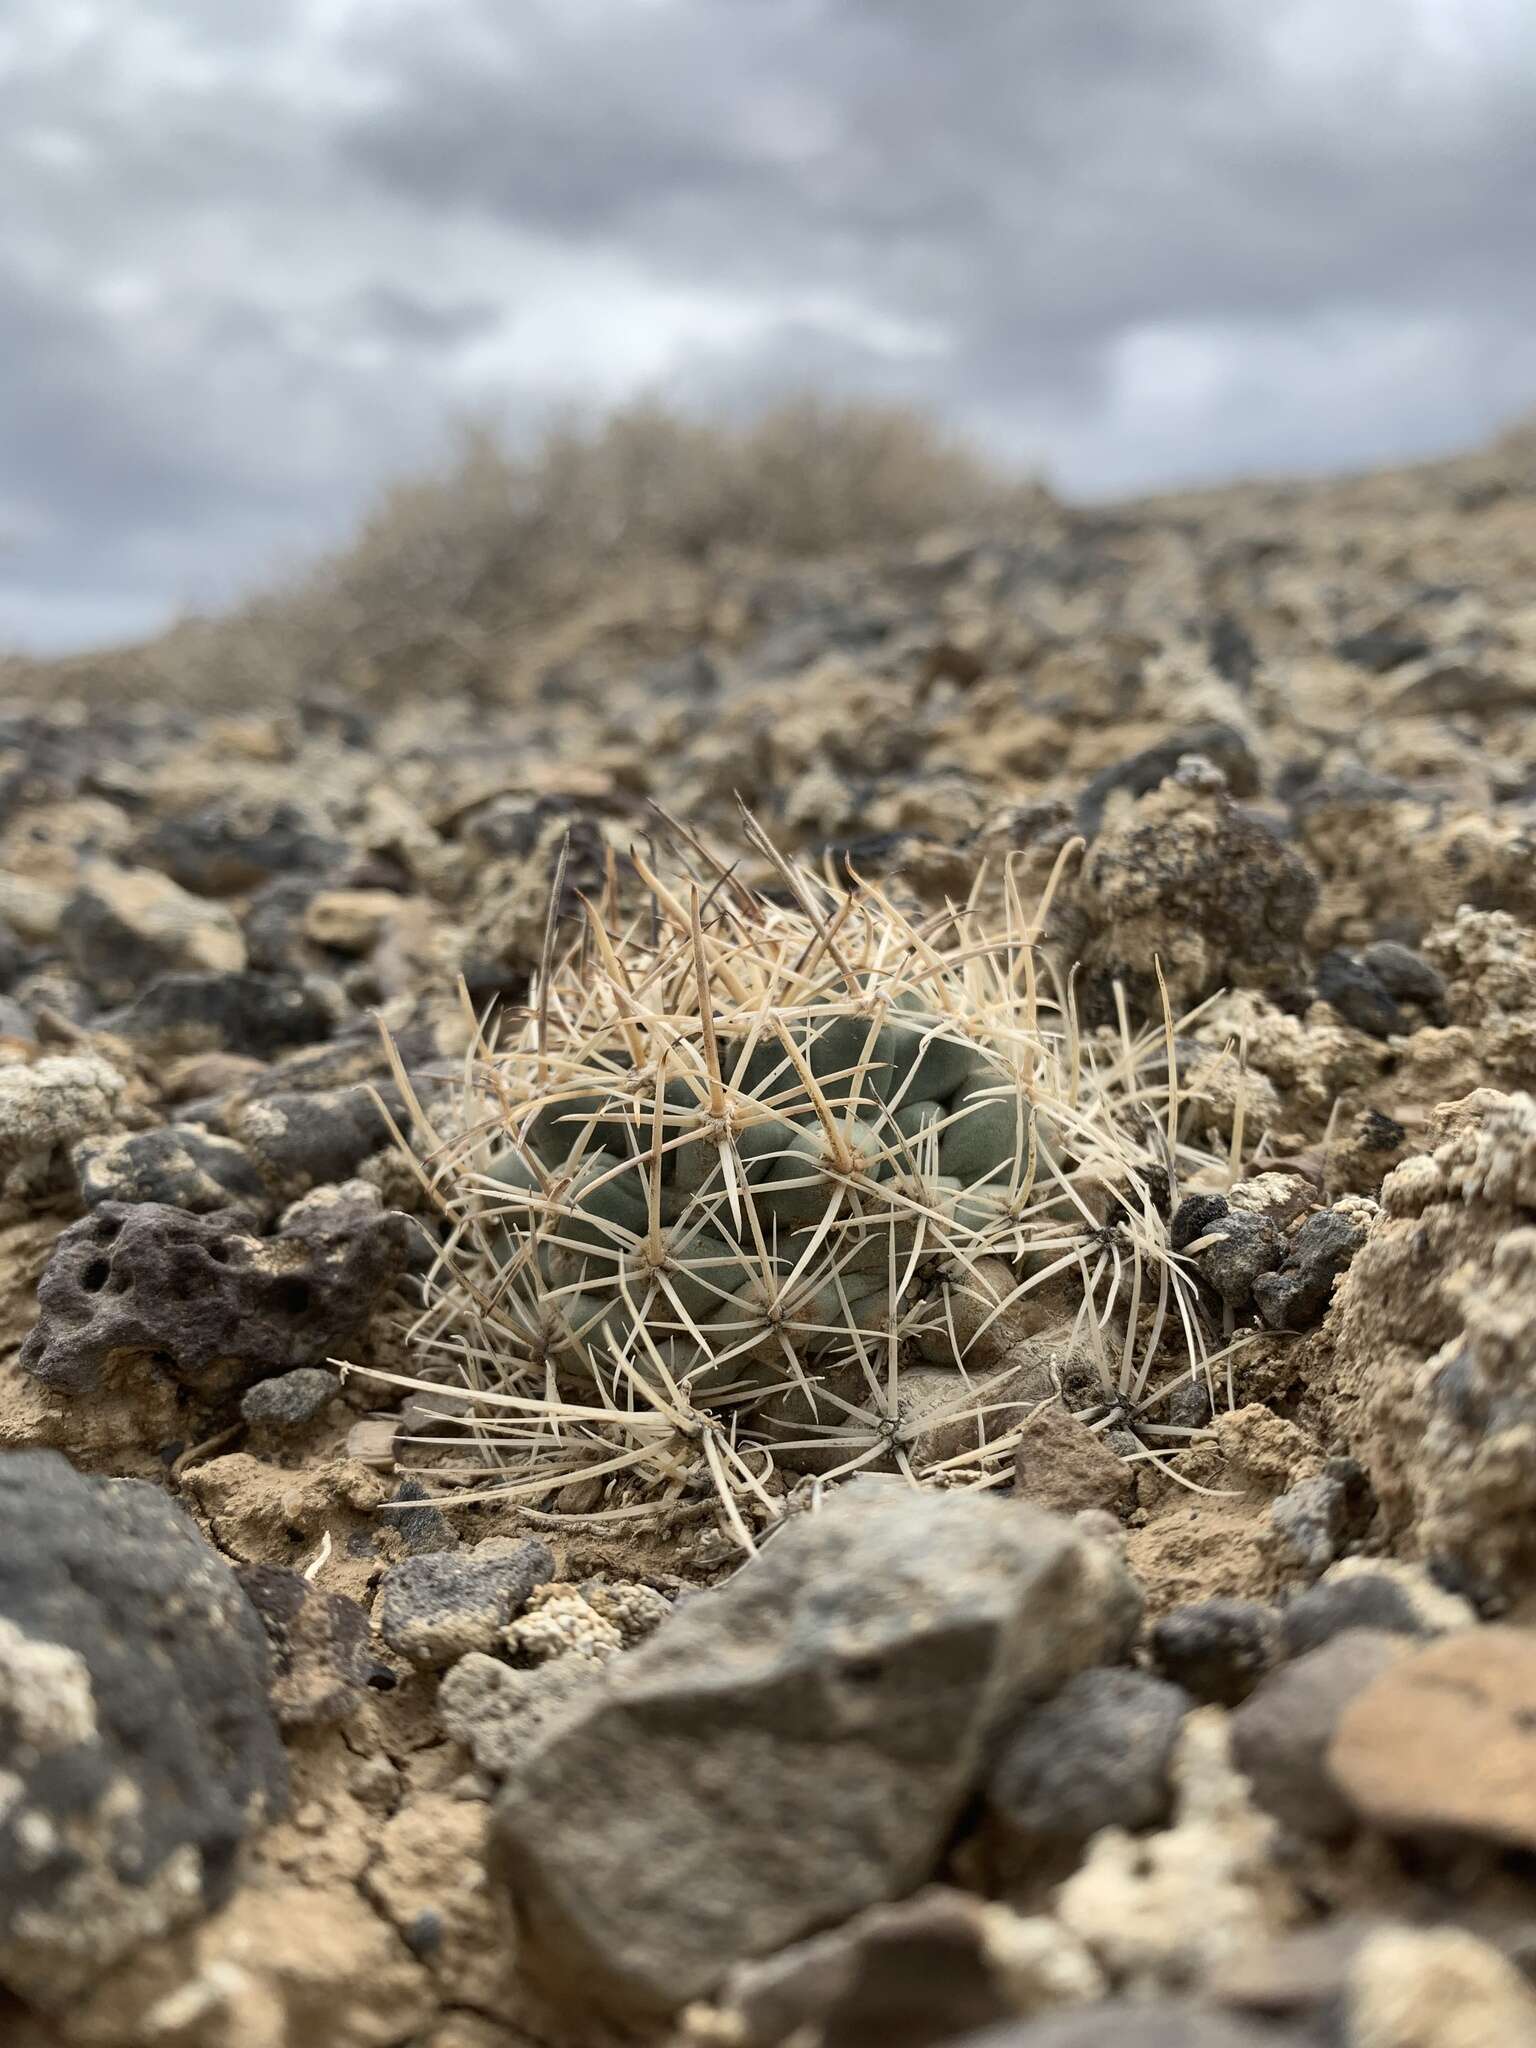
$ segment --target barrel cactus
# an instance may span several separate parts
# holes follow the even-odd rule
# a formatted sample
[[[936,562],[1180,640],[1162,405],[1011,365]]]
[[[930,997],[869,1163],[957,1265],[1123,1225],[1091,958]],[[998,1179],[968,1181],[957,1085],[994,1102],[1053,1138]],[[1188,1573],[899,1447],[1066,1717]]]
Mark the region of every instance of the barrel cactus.
[[[572,937],[551,917],[543,967],[526,1008],[477,1038],[452,1136],[417,1112],[421,1173],[450,1227],[413,1337],[442,1402],[438,1440],[463,1446],[440,1469],[545,1514],[617,1518],[715,1511],[746,1546],[801,1478],[879,1466],[945,1484],[1005,1484],[1019,1430],[1042,1402],[1061,1401],[1130,1454],[1166,1461],[1188,1431],[1159,1417],[1171,1389],[1210,1369],[1204,1309],[1167,1235],[1181,1177],[1213,1163],[1181,1137],[1172,1019],[1085,1037],[1039,948],[1049,898],[1027,910],[1009,872],[991,899],[921,921],[876,887],[793,867],[756,835],[772,887],[753,888],[703,854],[672,883],[636,859],[639,914],[620,918],[617,873]]]

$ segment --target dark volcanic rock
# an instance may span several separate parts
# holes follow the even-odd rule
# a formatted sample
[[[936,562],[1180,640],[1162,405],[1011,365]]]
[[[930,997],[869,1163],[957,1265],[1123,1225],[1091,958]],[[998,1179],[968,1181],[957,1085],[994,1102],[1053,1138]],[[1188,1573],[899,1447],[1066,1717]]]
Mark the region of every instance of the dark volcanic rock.
[[[1090,836],[1098,831],[1109,796],[1118,789],[1139,796],[1149,792],[1175,773],[1184,755],[1202,755],[1220,768],[1234,796],[1254,795],[1259,787],[1259,771],[1248,743],[1236,729],[1218,722],[1188,728],[1100,772],[1088,783],[1078,803],[1076,818],[1078,830]]]
[[[1362,1467],[1350,1457],[1329,1458],[1322,1471],[1294,1483],[1271,1507],[1271,1524],[1275,1546],[1286,1561],[1299,1567],[1308,1577],[1317,1577],[1336,1559],[1350,1536],[1360,1535],[1375,1505]]]
[[[1345,1021],[1368,1034],[1383,1039],[1406,1030],[1406,1020],[1397,1003],[1369,967],[1344,952],[1329,952],[1318,965],[1315,984],[1317,995],[1332,1006]]]
[[[1274,1610],[1258,1602],[1229,1598],[1215,1598],[1172,1609],[1152,1630],[1151,1650],[1154,1667],[1202,1702],[1231,1706],[1245,1698],[1279,1657],[1279,1622]]]
[[[59,931],[65,953],[80,978],[105,1002],[125,1001],[157,974],[180,971],[223,973],[244,969],[247,951],[237,924],[227,907],[200,900],[154,869],[125,869],[99,863],[89,866],[63,911]]]
[[[1436,1584],[1420,1567],[1392,1562],[1348,1560],[1288,1603],[1280,1615],[1286,1656],[1296,1657],[1317,1648],[1347,1629],[1366,1629],[1426,1638],[1476,1623],[1476,1613],[1466,1601]]]
[[[240,1406],[241,1418],[251,1425],[279,1435],[297,1432],[319,1417],[341,1390],[336,1373],[313,1367],[298,1367],[291,1371],[257,1383],[243,1395]]]
[[[38,1288],[41,1318],[21,1349],[20,1364],[44,1383],[72,1396],[87,1396],[98,1386],[148,1374],[167,1378],[216,1400],[263,1378],[324,1360],[360,1329],[406,1265],[408,1221],[393,1211],[370,1216],[344,1206],[308,1215],[270,1239],[248,1235],[244,1218],[223,1213],[199,1218],[158,1204],[105,1204],[63,1233]]]
[[[571,1998],[636,2012],[662,2012],[712,1988],[734,1961],[768,1953],[878,1901],[899,1897],[930,1876],[1002,1726],[1088,1665],[1122,1654],[1138,1621],[1139,1593],[1113,1552],[1062,1519],[1015,1503],[959,1493],[925,1496],[879,1481],[855,1483],[814,1514],[791,1519],[725,1588],[684,1602],[647,1643],[609,1667],[614,1676],[587,1688],[515,1760],[494,1815],[494,1861],[522,1924],[529,1966]]]
[[[220,1050],[260,1058],[328,1036],[334,1023],[334,1010],[314,985],[296,978],[242,973],[170,973],[151,983],[132,1003],[102,1019],[104,1027],[158,1057]]]
[[[198,895],[217,897],[252,889],[274,876],[298,873],[328,875],[352,857],[346,844],[322,831],[299,807],[286,803],[265,803],[256,799],[221,798],[190,815],[163,819],[139,846],[140,857]]]
[[[1203,1278],[1215,1288],[1224,1304],[1239,1315],[1247,1315],[1253,1307],[1254,1287],[1259,1277],[1279,1266],[1285,1256],[1286,1240],[1270,1217],[1250,1212],[1230,1210],[1209,1220],[1201,1236],[1215,1239],[1193,1255],[1193,1263]],[[1190,1205],[1187,1200],[1179,1214]]]
[[[1078,1673],[1054,1698],[1033,1709],[1007,1739],[985,1784],[985,1829],[989,1860],[1000,1878],[1067,1872],[1087,1838],[1103,1827],[1147,1828],[1166,1819],[1171,1803],[1169,1767],[1184,1715],[1194,1703],[1181,1687],[1134,1669],[1102,1668]]]
[[[232,1887],[240,1843],[285,1797],[285,1763],[267,1701],[268,1654],[260,1625],[233,1573],[181,1510],[146,1483],[81,1477],[52,1452],[0,1457],[0,1766],[8,1789],[0,1824],[0,1983],[44,2006],[61,2003],[104,1968],[170,1927],[220,1904]]]
[[[1362,1211],[1336,1206],[1310,1215],[1289,1242],[1284,1262],[1278,1270],[1260,1275],[1253,1283],[1253,1296],[1262,1320],[1272,1329],[1303,1330],[1320,1321],[1330,1302],[1335,1281],[1346,1269],[1365,1240],[1367,1224]]]
[[[354,1599],[322,1589],[297,1572],[277,1566],[249,1565],[238,1567],[238,1577],[264,1629],[271,1654],[270,1701],[280,1724],[293,1727],[333,1723],[346,1718],[359,1704],[365,1689],[379,1676],[381,1668],[369,1650],[370,1631],[367,1611]]]
[[[500,1632],[520,1611],[535,1587],[554,1577],[554,1559],[546,1544],[535,1538],[491,1538],[468,1549],[410,1556],[385,1573],[374,1609],[375,1622],[384,1641],[420,1668],[444,1666],[473,1651],[488,1652],[500,1645]]]
[[[1361,955],[1362,963],[1393,999],[1418,1005],[1436,1021],[1443,1021],[1447,989],[1443,975],[1420,954],[1406,946],[1392,941],[1381,941],[1365,947]]]
[[[129,1203],[150,1202],[199,1214],[238,1208],[248,1210],[257,1221],[267,1221],[276,1205],[248,1154],[237,1144],[196,1124],[169,1124],[141,1132],[88,1137],[76,1143],[71,1154],[82,1200],[89,1209],[106,1202]]]
[[[272,1185],[287,1197],[297,1195],[314,1186],[345,1181],[365,1159],[391,1144],[390,1131],[371,1092],[363,1086],[309,1092],[279,1092],[263,1095],[245,1105],[235,1118],[236,1134],[262,1167]],[[396,1089],[388,1084],[383,1091],[399,1123],[405,1113]]]
[[[1259,1803],[1295,1833],[1322,1840],[1335,1839],[1351,1831],[1352,1814],[1327,1766],[1327,1752],[1345,1710],[1393,1661],[1414,1649],[1413,1639],[1374,1630],[1356,1629],[1341,1632],[1322,1646],[1274,1670],[1231,1717],[1233,1760],[1248,1778]]]
[[[720,2002],[740,2032],[731,2036],[743,2048],[781,2048],[805,2042],[807,2048],[857,2048],[857,2044],[890,2044],[890,2048],[920,2048],[958,2038],[1017,2012],[1005,1956],[993,1953],[987,1903],[971,1894],[935,1884],[894,1905],[874,1907],[839,1928],[797,1944],[763,1962],[740,1966],[726,1983]]]

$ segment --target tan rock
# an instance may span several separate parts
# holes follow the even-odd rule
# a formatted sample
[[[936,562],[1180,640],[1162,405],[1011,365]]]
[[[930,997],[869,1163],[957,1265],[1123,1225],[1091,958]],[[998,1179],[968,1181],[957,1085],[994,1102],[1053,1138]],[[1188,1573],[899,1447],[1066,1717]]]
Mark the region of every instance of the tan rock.
[[[1456,1631],[1387,1669],[1356,1698],[1343,1714],[1328,1753],[1328,1771],[1351,1806],[1365,1822],[1390,1833],[1449,1832],[1471,1834],[1524,1850],[1536,1850],[1536,1632],[1506,1627],[1482,1627]]]
[[[1133,1471],[1100,1436],[1056,1404],[1040,1408],[1024,1426],[1016,1454],[1016,1491],[1021,1498],[1067,1514],[1088,1508],[1115,1511],[1127,1501],[1133,1487]]]
[[[1536,2048],[1536,1998],[1518,1970],[1492,1947],[1462,1929],[1389,1927],[1372,1932],[1363,1943],[1351,1969],[1346,2000],[1349,2048],[1495,2048]]]
[[[401,896],[389,890],[341,889],[320,892],[308,903],[303,920],[304,934],[315,944],[350,955],[362,955],[368,953],[403,906]]]

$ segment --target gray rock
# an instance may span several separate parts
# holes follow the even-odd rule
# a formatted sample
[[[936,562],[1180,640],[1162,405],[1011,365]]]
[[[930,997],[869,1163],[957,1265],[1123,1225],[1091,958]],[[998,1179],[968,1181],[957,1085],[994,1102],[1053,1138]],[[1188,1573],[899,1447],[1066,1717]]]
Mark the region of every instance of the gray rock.
[[[1345,1271],[1366,1237],[1366,1224],[1359,1211],[1338,1207],[1318,1211],[1306,1220],[1291,1239],[1283,1266],[1277,1271],[1261,1275],[1253,1284],[1254,1300],[1263,1321],[1272,1329],[1303,1330],[1320,1321],[1328,1306],[1336,1279]]]
[[[442,1667],[471,1652],[488,1652],[499,1645],[502,1630],[521,1610],[534,1588],[553,1577],[555,1568],[550,1548],[537,1538],[491,1538],[453,1552],[436,1552],[407,1558],[384,1573],[374,1608],[374,1621],[384,1642],[421,1669]]]
[[[358,1332],[404,1270],[407,1220],[391,1212],[363,1217],[348,1210],[305,1217],[270,1239],[249,1236],[245,1217],[218,1213],[204,1218],[148,1202],[135,1205],[105,1203],[61,1234],[38,1288],[40,1319],[21,1347],[20,1364],[38,1379],[70,1396],[87,1395],[109,1378],[137,1374],[168,1378],[210,1399],[223,1398],[261,1379],[333,1356]]]
[[[1438,1585],[1422,1568],[1407,1564],[1364,1559],[1348,1561],[1328,1572],[1319,1583],[1297,1596],[1280,1613],[1285,1656],[1298,1658],[1348,1629],[1370,1629],[1424,1639],[1476,1623],[1477,1615],[1468,1601]]]
[[[288,1728],[341,1722],[357,1709],[366,1688],[393,1677],[370,1654],[369,1617],[358,1601],[320,1588],[295,1571],[276,1566],[248,1565],[237,1568],[239,1579],[265,1630],[271,1656],[270,1701],[280,1724]]]
[[[238,1145],[193,1123],[163,1125],[147,1131],[88,1137],[77,1142],[70,1152],[82,1200],[89,1209],[106,1202],[153,1202],[199,1214],[241,1207],[262,1223],[269,1220],[276,1205],[247,1153]]]
[[[539,1738],[583,1696],[608,1687],[613,1666],[577,1656],[562,1656],[525,1669],[513,1667],[485,1653],[472,1652],[459,1659],[443,1677],[437,1698],[437,1711],[447,1736],[469,1751],[479,1772],[491,1783],[498,1783],[517,1767]]]
[[[369,1089],[359,1086],[331,1090],[267,1094],[246,1104],[235,1118],[235,1134],[261,1166],[269,1181],[287,1199],[314,1187],[348,1180],[365,1158],[392,1144],[390,1131]],[[391,1099],[397,1122],[403,1118],[403,1107],[393,1086],[382,1091]]]
[[[1322,1646],[1276,1669],[1231,1716],[1233,1760],[1249,1780],[1258,1803],[1297,1834],[1321,1840],[1339,1839],[1353,1831],[1353,1814],[1326,1767],[1326,1754],[1344,1710],[1391,1662],[1414,1649],[1412,1639],[1380,1631],[1356,1629],[1341,1632]]]
[[[224,906],[200,900],[162,873],[149,869],[123,869],[100,863],[89,868],[62,912],[59,930],[65,953],[81,979],[106,1001],[124,1001],[157,974],[182,970],[220,974],[245,968],[246,947],[235,919]]]
[[[1350,1457],[1330,1458],[1321,1472],[1295,1483],[1271,1505],[1270,1518],[1273,1544],[1285,1562],[1311,1577],[1318,1577],[1336,1559],[1352,1531],[1368,1518],[1372,1500],[1363,1469]]]
[[[1136,1829],[1155,1826],[1166,1818],[1172,1801],[1168,1769],[1183,1718],[1194,1702],[1182,1688],[1132,1668],[1100,1668],[1084,1671],[1068,1681],[1054,1697],[1033,1709],[1005,1742],[985,1783],[985,1832],[990,1860],[1002,1882],[1072,1864],[1086,1839],[1107,1825]]]
[[[181,886],[202,896],[219,897],[253,889],[275,875],[305,873],[321,875],[333,872],[350,858],[350,849],[295,803],[229,796],[219,799],[188,815],[160,820],[141,843],[139,857],[172,876]]]
[[[254,893],[241,919],[251,967],[266,972],[303,973],[315,970],[321,964],[318,950],[303,932],[304,912],[323,885],[320,876],[276,879]]]
[[[1203,1703],[1231,1706],[1246,1698],[1280,1656],[1279,1620],[1274,1610],[1258,1602],[1220,1597],[1175,1608],[1156,1623],[1151,1634],[1151,1656],[1155,1669]]]
[[[46,2008],[62,2003],[118,1959],[222,1902],[232,1888],[240,1844],[285,1797],[285,1761],[267,1700],[268,1654],[261,1627],[234,1574],[180,1509],[147,1483],[80,1476],[51,1451],[0,1457],[0,1770],[6,1790],[0,1821],[0,1984]]]
[[[1219,1293],[1223,1302],[1237,1314],[1246,1316],[1253,1307],[1255,1281],[1281,1264],[1286,1252],[1286,1239],[1269,1216],[1230,1209],[1226,1214],[1210,1220],[1203,1235],[1216,1239],[1191,1256],[1196,1269]]]
[[[301,1430],[321,1415],[340,1391],[340,1381],[336,1373],[315,1367],[300,1367],[257,1383],[242,1396],[240,1409],[243,1421],[280,1435]]]
[[[400,1482],[391,1500],[381,1507],[381,1515],[387,1516],[387,1526],[398,1533],[402,1547],[408,1555],[428,1554],[458,1547],[460,1534],[440,1508],[434,1505],[421,1481],[408,1478]]]
[[[1391,996],[1401,1001],[1414,1003],[1427,1012],[1435,1022],[1443,1021],[1446,1011],[1446,982],[1440,972],[1420,954],[1397,942],[1383,941],[1366,946],[1361,955],[1362,963]]]
[[[102,1017],[101,1026],[157,1057],[213,1051],[226,1051],[265,1059],[288,1048],[328,1037],[336,1020],[336,1007],[312,980],[290,976],[243,973],[167,973],[149,984],[131,1003]]]
[[[892,2048],[924,2048],[1016,2015],[1018,2008],[1005,1959],[992,1953],[986,1902],[969,1893],[934,1885],[897,1904],[871,1908],[846,1925],[733,1972],[720,1998],[740,2048],[857,2048],[857,2044],[892,2044]]]
[[[1407,1023],[1397,1003],[1370,968],[1344,952],[1330,952],[1320,962],[1316,976],[1316,994],[1331,1005],[1345,1021],[1365,1033],[1383,1039],[1402,1032]]]
[[[566,1996],[631,2012],[663,2012],[710,1989],[733,1962],[769,1952],[869,1905],[901,1895],[930,1876],[1002,1726],[1088,1665],[1123,1654],[1138,1624],[1140,1594],[1115,1554],[1059,1518],[1017,1503],[969,1494],[920,1495],[897,1481],[855,1483],[818,1512],[788,1520],[727,1587],[692,1599],[515,1761],[494,1814],[494,1862],[522,1924],[529,1966]]]

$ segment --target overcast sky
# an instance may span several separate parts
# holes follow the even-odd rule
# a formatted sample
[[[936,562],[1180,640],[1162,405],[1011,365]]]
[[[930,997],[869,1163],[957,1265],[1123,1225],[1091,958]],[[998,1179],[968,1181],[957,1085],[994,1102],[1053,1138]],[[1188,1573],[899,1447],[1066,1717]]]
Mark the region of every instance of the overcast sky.
[[[343,533],[381,478],[430,458],[451,415],[491,408],[522,429],[565,401],[597,407],[642,391],[728,408],[804,385],[915,399],[1075,494],[1101,494],[1261,468],[1340,467],[1455,447],[1536,401],[1536,7],[1531,0],[0,0],[0,644],[62,647],[152,628],[183,604],[214,604]]]

